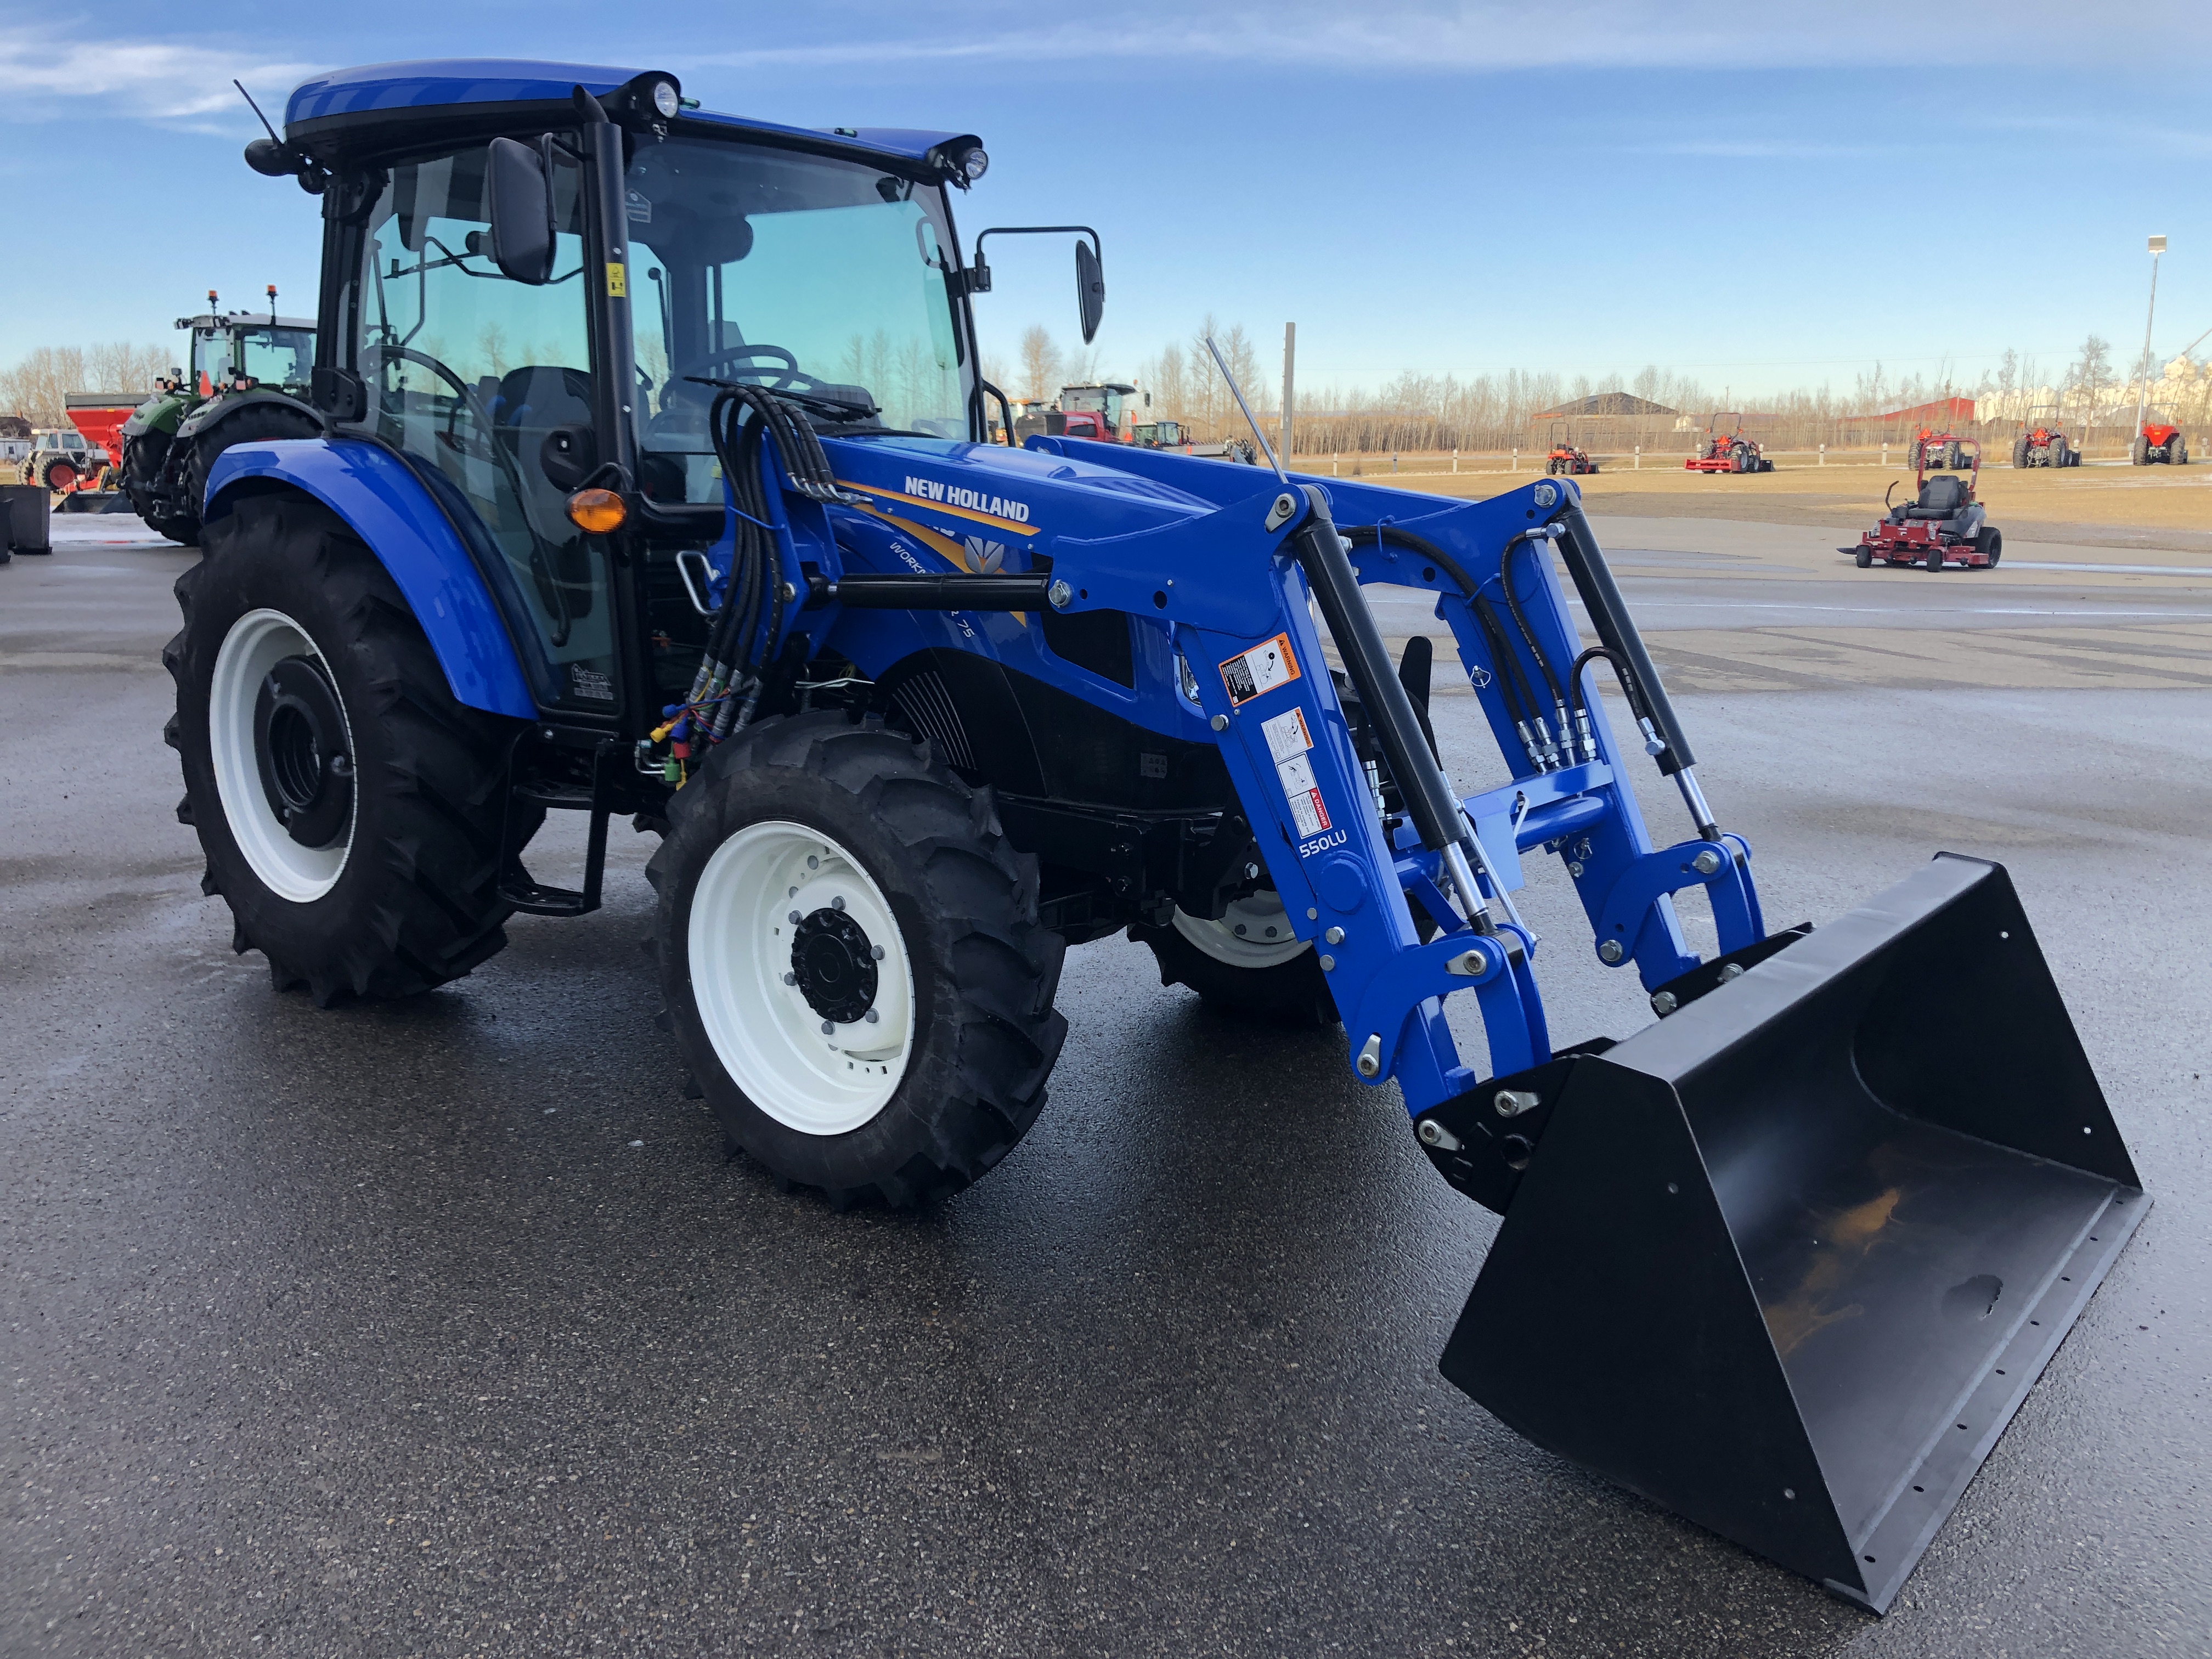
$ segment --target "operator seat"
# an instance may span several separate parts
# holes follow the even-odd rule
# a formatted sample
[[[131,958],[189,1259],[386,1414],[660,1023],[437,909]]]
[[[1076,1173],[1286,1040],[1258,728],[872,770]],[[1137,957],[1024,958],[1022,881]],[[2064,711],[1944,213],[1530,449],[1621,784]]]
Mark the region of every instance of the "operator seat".
[[[1916,501],[1905,507],[1905,519],[1914,521],[1945,520],[1959,516],[1968,504],[1966,482],[1954,474],[1939,474],[1925,479]]]

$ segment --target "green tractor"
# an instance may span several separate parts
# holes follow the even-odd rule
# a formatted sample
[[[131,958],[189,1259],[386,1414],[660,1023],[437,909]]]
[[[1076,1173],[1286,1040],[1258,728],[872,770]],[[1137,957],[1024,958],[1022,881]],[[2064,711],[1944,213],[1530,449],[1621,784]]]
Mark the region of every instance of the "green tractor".
[[[307,319],[279,318],[272,284],[267,316],[216,311],[217,292],[208,291],[209,312],[176,321],[191,336],[187,366],[173,373],[121,428],[123,483],[133,510],[157,533],[189,546],[198,542],[210,471],[219,453],[236,442],[319,437],[324,423],[307,400],[315,348],[315,325]]]

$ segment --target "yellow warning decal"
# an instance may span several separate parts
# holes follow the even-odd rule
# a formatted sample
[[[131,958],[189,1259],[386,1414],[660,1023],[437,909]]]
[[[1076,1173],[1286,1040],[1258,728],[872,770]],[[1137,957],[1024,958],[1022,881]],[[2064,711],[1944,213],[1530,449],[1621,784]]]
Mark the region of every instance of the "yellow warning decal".
[[[606,295],[610,298],[627,298],[627,280],[626,264],[614,260],[606,264]]]

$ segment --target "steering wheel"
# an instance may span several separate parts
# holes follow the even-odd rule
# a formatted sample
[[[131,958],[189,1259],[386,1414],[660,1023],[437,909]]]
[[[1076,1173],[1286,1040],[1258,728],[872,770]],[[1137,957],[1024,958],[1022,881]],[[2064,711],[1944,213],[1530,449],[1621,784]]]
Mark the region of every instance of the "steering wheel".
[[[389,344],[366,346],[363,352],[374,352],[380,361],[396,359],[422,365],[452,386],[459,398],[448,416],[446,435],[449,444],[473,459],[504,463],[510,459],[491,436],[495,426],[489,411],[483,408],[474,388],[453,370],[433,356],[404,345]],[[483,434],[472,447],[454,430],[457,416],[465,406]]]
[[[495,437],[494,423],[473,388],[453,370],[433,356],[404,345],[387,344],[364,348],[383,360],[394,358],[423,366],[453,386],[459,397],[449,417],[445,435],[456,449],[478,460],[489,459],[505,476],[519,505],[526,499],[519,465]],[[556,647],[566,646],[573,629],[574,615],[565,592],[546,562],[539,537],[531,530],[530,568],[546,611],[552,615],[551,641]],[[465,405],[483,434],[473,447],[454,431],[455,420]]]
[[[781,369],[767,382],[767,389],[779,391],[790,389],[795,380],[803,380],[812,386],[821,384],[799,368],[794,354],[781,347],[768,344],[741,344],[704,354],[670,375],[671,383],[679,382],[725,362],[762,357],[781,360]]]

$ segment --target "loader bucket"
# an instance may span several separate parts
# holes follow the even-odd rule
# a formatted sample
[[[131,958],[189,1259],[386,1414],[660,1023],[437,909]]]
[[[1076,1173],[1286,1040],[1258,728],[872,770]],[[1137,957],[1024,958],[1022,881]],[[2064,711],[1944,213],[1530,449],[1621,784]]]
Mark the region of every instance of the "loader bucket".
[[[2004,868],[1946,853],[1906,881],[1602,1054],[1574,1055],[1441,1364],[1445,1376],[1528,1438],[1878,1612],[1885,1611],[2149,1205]]]

